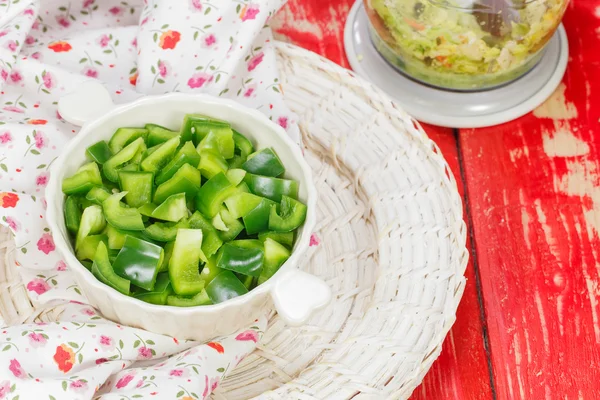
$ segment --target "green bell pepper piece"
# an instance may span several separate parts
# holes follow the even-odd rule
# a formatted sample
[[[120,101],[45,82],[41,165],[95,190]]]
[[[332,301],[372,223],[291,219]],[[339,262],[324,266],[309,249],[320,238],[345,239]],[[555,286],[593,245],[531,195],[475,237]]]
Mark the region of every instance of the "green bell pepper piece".
[[[156,178],[156,184],[161,184],[168,180],[185,164],[190,164],[192,167],[197,168],[200,161],[200,156],[196,150],[192,142],[188,141],[180,148],[168,164],[161,170]]]
[[[233,218],[239,218],[247,216],[251,212],[259,206],[263,202],[264,198],[251,193],[241,192],[237,192],[225,200],[225,204],[230,213]]]
[[[173,253],[174,246],[174,242],[169,242],[165,244],[164,249],[164,256],[163,261],[160,267],[159,268],[159,273],[161,272],[168,271],[168,266]]]
[[[198,167],[202,175],[209,179],[213,177],[219,173],[225,173],[229,167],[226,161],[221,154],[210,150],[202,150],[199,152],[200,156],[200,161]]]
[[[102,205],[102,202],[108,198],[111,194],[107,189],[103,187],[96,186],[89,190],[90,191],[86,194],[85,198],[91,202],[95,204]]]
[[[256,175],[248,173],[244,176],[244,181],[248,186],[251,193],[267,198],[276,202],[280,202],[283,195],[296,199],[298,195],[298,182],[293,180],[281,179]]]
[[[188,222],[191,229],[201,229],[203,233],[202,250],[206,257],[210,257],[216,253],[223,243],[216,230],[208,219],[199,212],[197,211],[193,213]]]
[[[307,212],[307,206],[304,204],[287,196],[283,196],[279,208],[280,212],[278,213],[276,204],[271,207],[269,218],[268,229],[272,231],[283,232],[290,232],[301,226],[305,220]]]
[[[119,172],[136,172],[140,171],[139,164],[135,163],[131,162],[133,163],[128,164],[117,170],[117,174]]]
[[[257,249],[264,250],[264,246],[262,241],[255,239],[239,239],[241,240],[236,240],[228,242],[232,245],[243,248],[250,249]]]
[[[237,168],[233,169],[229,169],[226,173],[227,178],[229,179],[232,184],[237,186],[242,183],[247,173],[245,170]]]
[[[233,131],[228,123],[221,121],[206,119],[201,121],[196,121],[192,124],[194,132],[194,142],[198,144],[199,148],[202,148],[201,145],[205,138],[211,137],[203,144],[209,148],[214,148],[226,159],[231,159],[234,155],[234,146]]]
[[[186,142],[192,140],[195,136],[195,131],[194,124],[198,122],[210,120],[208,118],[202,115],[198,114],[186,114],[180,132],[182,138],[182,142]],[[198,144],[198,140],[193,143]]]
[[[189,164],[184,164],[170,179],[157,187],[154,197],[154,203],[162,203],[169,197],[175,194],[184,193],[188,199],[192,199],[200,189],[201,183],[201,176],[199,171]]]
[[[226,243],[222,246],[217,254],[217,266],[220,268],[232,271],[240,274],[254,276],[260,276],[264,261],[264,252],[262,249],[262,244],[260,244],[260,248],[246,248],[234,245],[235,241],[230,243]]]
[[[188,216],[188,211],[186,206],[185,193],[179,193],[170,196],[162,203],[152,212],[151,217],[154,218],[172,222],[177,222],[184,218]]]
[[[204,288],[205,282],[201,277],[199,273],[199,263],[202,256],[201,248],[203,235],[201,229],[180,229],[177,233],[172,255],[168,267],[171,283],[175,293],[179,295],[192,296],[198,293]]]
[[[78,198],[72,196],[68,196],[65,201],[64,207],[65,223],[67,228],[70,232],[75,234],[78,232],[81,220],[82,214]]]
[[[147,203],[138,208],[138,210],[142,216],[150,217],[153,215],[152,214],[157,207],[155,204],[151,203]]]
[[[88,236],[81,240],[80,244],[76,251],[76,256],[79,261],[88,260],[93,260],[98,246],[102,241],[106,246],[107,240],[107,236],[102,234],[94,235]]]
[[[127,234],[119,230],[112,226],[113,225],[108,224],[105,230],[105,234],[107,235],[108,239],[107,243],[110,250],[118,250],[122,248],[124,244]]]
[[[285,169],[281,161],[274,151],[270,148],[265,148],[249,155],[247,161],[242,166],[243,169],[253,174],[272,177],[277,177],[284,173]]]
[[[207,285],[206,290],[209,297],[214,304],[217,304],[242,295],[248,292],[248,290],[240,280],[236,276],[233,272],[227,270],[220,273]]]
[[[162,126],[155,124],[146,124],[144,128],[148,130],[148,146],[152,147],[163,143],[177,136],[179,136],[179,132],[173,131],[166,128]]]
[[[241,156],[246,160],[249,155],[254,152],[254,148],[251,141],[246,137],[235,130],[233,130],[233,137],[235,148],[239,150]]]
[[[187,297],[175,295],[169,295],[167,299],[167,304],[171,306],[184,307],[191,307],[204,305],[208,305],[212,304],[212,303],[205,289],[202,289],[200,292],[192,297]]]
[[[240,279],[246,288],[250,291],[253,287],[254,282],[259,278],[251,276],[250,275],[246,276],[240,274],[236,274],[239,275],[238,278],[239,279]]]
[[[129,172],[119,171],[119,179],[122,190],[126,192],[125,201],[130,207],[138,208],[147,203],[151,202],[154,178],[154,173],[150,172]]]
[[[95,186],[102,186],[102,180],[98,166],[94,161],[79,168],[73,176],[64,179],[62,183],[62,192],[68,195],[75,194],[86,194],[89,190]]]
[[[118,275],[128,280],[133,284],[145,290],[152,291],[154,288],[159,267],[161,265],[164,255],[162,247],[146,241],[127,235],[125,241],[124,245],[117,255],[113,265],[114,272]]]
[[[201,270],[200,275],[207,285],[219,274],[226,270],[217,267],[216,256],[211,256],[213,257],[208,258],[204,264]]]
[[[96,162],[101,165],[105,163],[111,156],[112,158],[112,153],[107,143],[103,140],[89,146],[86,150],[86,154],[91,160]]]
[[[169,162],[179,146],[180,142],[180,137],[176,136],[164,143],[157,149],[150,154],[144,159],[141,162],[140,166],[142,170],[152,172],[156,172],[162,169]]]
[[[223,173],[219,173],[207,181],[199,190],[196,197],[196,208],[205,216],[212,219],[220,210],[223,202],[234,193],[236,192],[236,188]]]
[[[186,229],[190,227],[188,220],[183,219],[177,223],[169,222],[162,223],[158,222],[148,226],[144,232],[148,237],[154,240],[161,242],[170,242],[175,240],[177,233],[178,229]]]
[[[100,233],[106,227],[106,221],[101,207],[97,205],[93,205],[85,208],[83,211],[79,228],[76,238],[75,249],[79,249],[82,240],[88,236]]]
[[[140,212],[134,208],[127,208],[120,200],[127,195],[127,192],[120,192],[112,195],[102,202],[102,207],[106,219],[114,228],[125,230],[140,231],[145,229]]]
[[[269,221],[270,217],[271,207],[278,204],[266,198],[262,198],[262,199],[258,206],[248,213],[242,218],[246,232],[246,233],[250,235],[264,231],[269,230]]]
[[[133,158],[131,159],[130,164],[135,164],[138,170],[140,169],[139,165],[147,154],[148,153],[148,149],[145,143],[146,142],[142,142],[138,150],[135,154]]]
[[[267,238],[264,243],[264,248],[265,256],[264,265],[258,280],[258,285],[263,283],[273,276],[290,256],[291,253],[289,249],[274,240]]]
[[[148,131],[143,128],[118,128],[109,141],[108,145],[113,154],[117,154],[119,152],[128,145],[140,138],[145,141],[148,135]]]
[[[129,295],[130,291],[130,283],[128,280],[121,277],[115,273],[109,259],[108,251],[104,242],[99,242],[92,267],[92,273],[96,278],[105,284],[126,295]]]
[[[121,150],[104,163],[103,170],[104,175],[110,182],[118,182],[118,169],[125,165],[128,162],[134,160],[140,150],[145,149],[144,138],[139,137]]]
[[[269,238],[289,248],[293,247],[295,233],[293,232],[276,232],[268,231],[266,232],[262,232],[258,234],[258,240],[264,243],[267,238]]]
[[[171,295],[172,291],[169,278],[168,273],[159,273],[157,276],[155,285],[153,291],[139,291],[132,296],[148,303],[159,305],[163,305],[167,304],[167,298]]]
[[[84,267],[90,271],[92,270],[93,262],[85,260],[80,260],[80,262]]]
[[[222,206],[218,216],[228,229],[225,231],[219,231],[218,234],[222,241],[225,242],[235,239],[244,229],[243,223],[237,219],[233,217],[226,207]]]

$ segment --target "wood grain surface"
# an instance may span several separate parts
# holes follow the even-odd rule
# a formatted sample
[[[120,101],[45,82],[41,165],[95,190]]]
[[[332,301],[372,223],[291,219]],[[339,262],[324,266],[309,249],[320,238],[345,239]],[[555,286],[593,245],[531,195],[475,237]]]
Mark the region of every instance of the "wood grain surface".
[[[466,274],[468,282],[455,324],[446,339],[442,353],[419,388],[414,393],[411,399],[535,399],[600,399],[600,94],[600,0],[572,0],[564,20],[570,47],[570,57],[567,72],[562,84],[548,101],[531,113],[513,122],[485,129],[455,130],[424,125],[426,131],[442,150],[454,173],[465,202],[466,216],[474,249]],[[277,37],[316,52],[347,68],[343,47],[343,27],[353,0],[290,0],[271,23]]]

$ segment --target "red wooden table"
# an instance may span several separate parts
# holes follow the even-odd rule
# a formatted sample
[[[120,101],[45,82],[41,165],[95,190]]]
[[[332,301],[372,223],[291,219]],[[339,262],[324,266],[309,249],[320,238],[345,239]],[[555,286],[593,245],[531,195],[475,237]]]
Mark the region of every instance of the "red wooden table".
[[[512,122],[491,128],[458,130],[425,125],[428,134],[441,148],[457,179],[465,206],[465,218],[469,226],[471,258],[466,273],[468,283],[458,311],[457,320],[445,341],[442,353],[411,399],[423,399],[600,399],[600,197],[600,0],[572,0],[563,21],[569,38],[570,56],[567,72],[561,85],[549,100],[533,112]],[[277,37],[316,52],[348,68],[343,48],[343,27],[353,0],[290,0],[272,23]]]

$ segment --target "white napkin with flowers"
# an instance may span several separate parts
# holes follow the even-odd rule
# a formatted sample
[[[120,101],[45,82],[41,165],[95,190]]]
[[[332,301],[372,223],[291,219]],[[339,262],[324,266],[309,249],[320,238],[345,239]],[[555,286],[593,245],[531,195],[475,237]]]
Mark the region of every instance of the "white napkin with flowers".
[[[104,319],[89,306],[57,250],[45,220],[44,190],[53,162],[78,129],[61,119],[56,109],[58,99],[88,79],[99,79],[109,90],[115,103],[128,102],[144,94],[158,94],[172,91],[203,92],[230,98],[260,110],[299,140],[298,129],[293,115],[283,102],[268,21],[284,0],[157,0],[131,1],[109,0],[0,0],[0,222],[13,231],[17,248],[16,262],[31,299],[38,308],[65,302],[66,306],[60,322],[46,325],[34,324],[5,327],[0,334],[0,399],[172,398],[182,400],[206,398],[230,370],[254,349],[266,326],[266,319],[261,319],[244,331],[201,345],[118,325]]]

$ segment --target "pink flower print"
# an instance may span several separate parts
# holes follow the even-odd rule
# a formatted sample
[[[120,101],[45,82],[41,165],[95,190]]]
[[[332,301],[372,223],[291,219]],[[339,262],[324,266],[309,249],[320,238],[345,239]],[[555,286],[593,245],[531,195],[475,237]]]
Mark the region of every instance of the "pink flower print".
[[[216,42],[217,41],[215,35],[213,34],[208,34],[203,38],[204,46],[207,47],[212,47]]]
[[[196,73],[189,79],[187,83],[190,88],[201,88],[206,82],[210,82],[213,78],[212,76],[208,74],[203,72],[198,72],[200,73]]]
[[[113,16],[117,16],[122,14],[123,13],[123,9],[120,7],[116,6],[114,7],[113,7],[108,10]]]
[[[33,16],[34,14],[34,13],[33,9],[29,8],[24,11],[24,15],[29,15]]]
[[[219,376],[218,376],[211,379],[211,392],[212,392],[218,387],[220,379]]]
[[[191,0],[192,9],[195,11],[200,11],[203,9],[203,5],[201,2],[201,0]]]
[[[10,386],[11,386],[9,381],[5,380],[0,383],[0,399],[4,399],[10,392]]]
[[[110,37],[107,35],[105,34],[101,36],[100,37],[97,42],[98,42],[99,46],[103,48],[107,46],[109,46],[108,45],[110,41]]]
[[[110,361],[106,358],[99,358],[98,360],[97,358],[95,362],[96,364],[97,365]]]
[[[35,43],[36,41],[36,40],[33,36],[29,35],[28,35],[25,40],[25,42],[27,45],[31,45]]]
[[[10,228],[11,228],[13,232],[17,232],[20,228],[20,224],[12,217],[7,216],[6,218],[5,216],[5,221]]]
[[[254,85],[249,85],[245,90],[243,95],[248,98],[252,96],[256,90],[256,86]]]
[[[135,387],[138,388],[139,388],[144,384],[144,380],[142,379],[140,379],[137,383]]]
[[[247,70],[250,71],[254,70],[263,60],[264,56],[264,52],[260,52],[251,58],[248,62],[247,66]]]
[[[47,184],[49,180],[49,173],[47,172],[41,172],[36,178],[36,186],[41,187],[45,187]]]
[[[135,376],[135,374],[131,373],[129,373],[120,378],[117,382],[116,387],[118,389],[120,389],[127,386],[133,379]]]
[[[43,334],[38,333],[34,332],[31,332],[28,336],[30,344],[33,348],[43,347],[45,345],[47,341]]]
[[[279,117],[277,121],[277,122],[282,128],[287,129],[288,125],[288,118],[286,117]]]
[[[13,70],[11,74],[9,76],[12,83],[16,83],[20,82],[23,78],[20,72],[15,70]]]
[[[148,22],[149,18],[150,17],[147,17],[145,18],[141,21],[140,26],[146,25],[145,24]],[[137,42],[136,40],[136,44],[137,46]]]
[[[56,20],[58,24],[65,28],[68,28],[70,25],[71,24],[67,16],[63,15],[60,15],[56,17]]]
[[[67,270],[67,266],[65,262],[63,260],[59,260],[61,261],[58,261],[55,268],[57,269],[55,270],[62,272]]]
[[[259,12],[260,10],[258,5],[256,4],[251,3],[243,9],[240,15],[241,20],[243,21],[250,20],[254,20],[256,16]]]
[[[36,30],[40,28],[39,27],[40,21],[36,19],[32,25],[32,29]]]
[[[1,31],[0,32],[0,37],[6,36],[9,32],[10,31],[6,29]]]
[[[137,38],[134,38],[132,42],[131,43],[131,44],[133,47],[137,47]]]
[[[27,289],[34,292],[39,295],[41,295],[51,289],[51,287],[44,279],[40,278],[35,278],[27,284]]]
[[[31,57],[37,60],[41,60],[41,53],[39,52],[35,52],[31,54]]]
[[[96,314],[94,310],[90,308],[83,308],[80,312],[85,315],[90,316],[95,316]]]
[[[46,255],[55,250],[55,245],[53,241],[52,235],[49,233],[44,233],[37,243],[37,248],[41,251],[46,254]]]
[[[0,75],[3,81],[6,81],[9,75],[8,71],[7,71],[4,69],[3,69],[0,71]]]
[[[138,349],[138,356],[144,359],[148,359],[152,358],[153,355],[151,349],[144,346],[143,346]]]
[[[11,52],[15,52],[16,51],[18,46],[15,40],[10,40],[6,42],[5,47],[11,51]]]
[[[169,65],[166,61],[160,60],[159,59],[158,66],[158,71],[161,77],[166,77],[169,71]]]
[[[317,235],[313,233],[310,238],[310,241],[309,245],[310,247],[314,246],[318,246],[320,243],[320,241]]]
[[[44,75],[43,73],[43,82],[44,86],[48,89],[52,89],[55,85],[54,78],[52,74],[48,72],[47,71]]]
[[[0,134],[0,144],[6,144],[12,142],[13,139],[11,134],[9,131],[3,132],[5,133]]]
[[[84,0],[83,4],[83,8],[87,8],[93,5],[95,1],[96,0]]]
[[[3,107],[3,110],[18,113],[24,113],[24,110],[18,107],[12,106],[7,106]]]
[[[48,146],[48,139],[45,134],[41,131],[40,132],[39,130],[35,132],[35,144],[36,148],[41,150],[42,149]]]
[[[23,369],[20,364],[16,359],[12,359],[10,362],[9,366],[9,370],[12,372],[15,377],[19,378],[23,378],[27,376],[27,375]]]
[[[85,392],[87,389],[87,384],[84,380],[78,379],[80,380],[75,380],[71,382],[69,386],[70,388],[71,389],[76,392]]]
[[[253,341],[255,344],[258,340],[258,335],[256,331],[252,330],[247,330],[235,336],[235,340],[240,341]]]
[[[205,386],[202,397],[204,398],[202,399],[206,399],[207,395],[208,397],[210,385],[208,376],[206,374],[205,376]]]
[[[82,73],[87,76],[93,78],[97,78],[98,74],[98,71],[93,67],[88,66],[83,69]]]
[[[169,376],[180,377],[182,377],[184,374],[184,370],[182,369],[174,369],[169,372]]]
[[[101,335],[99,341],[100,345],[104,348],[111,350],[115,347],[114,339],[110,337],[105,335]]]

